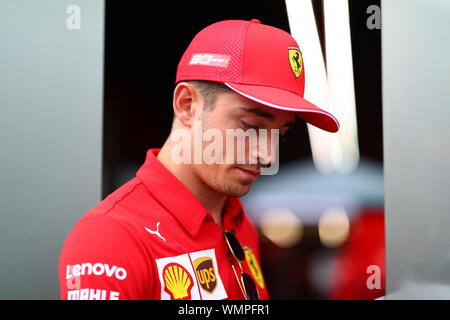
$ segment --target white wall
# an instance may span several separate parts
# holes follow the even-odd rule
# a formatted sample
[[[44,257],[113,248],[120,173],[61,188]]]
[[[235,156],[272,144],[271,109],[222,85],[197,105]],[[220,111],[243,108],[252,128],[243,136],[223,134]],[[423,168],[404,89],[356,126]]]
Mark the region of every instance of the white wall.
[[[103,63],[104,0],[78,0],[74,1],[58,0],[1,0],[0,5],[0,299],[55,299],[59,297],[57,269],[59,251],[66,236],[75,221],[88,209],[95,205],[101,198],[101,185]],[[67,6],[77,4],[81,10],[81,29],[68,30],[66,22],[70,15],[66,13]]]
[[[382,43],[383,121],[387,268],[387,292],[393,298],[450,298],[450,268],[450,53],[450,1],[442,0],[386,0],[381,3],[382,13]],[[435,282],[438,286],[430,285]]]

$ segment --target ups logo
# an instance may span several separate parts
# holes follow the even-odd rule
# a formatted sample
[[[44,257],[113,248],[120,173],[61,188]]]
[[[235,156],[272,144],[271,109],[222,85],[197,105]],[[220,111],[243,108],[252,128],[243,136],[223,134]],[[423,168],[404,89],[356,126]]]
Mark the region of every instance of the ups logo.
[[[216,288],[217,284],[217,279],[214,268],[212,259],[208,257],[203,257],[197,259],[193,262],[197,278],[202,289],[203,290],[209,293],[213,293]]]

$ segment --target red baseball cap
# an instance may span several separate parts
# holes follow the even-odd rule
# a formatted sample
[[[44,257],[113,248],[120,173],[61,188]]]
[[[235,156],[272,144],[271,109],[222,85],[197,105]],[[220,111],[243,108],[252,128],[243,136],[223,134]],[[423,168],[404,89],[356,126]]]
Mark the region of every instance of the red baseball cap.
[[[305,69],[300,49],[297,43],[290,34],[280,29],[262,24],[257,18],[250,21],[240,20],[227,20],[218,22],[208,26],[199,32],[193,39],[179,62],[176,77],[176,83],[186,80],[202,80],[219,82],[224,84],[237,93],[252,100],[272,108],[296,112],[299,117],[314,126],[330,132],[336,132],[339,128],[339,121],[331,114],[304,99]]]

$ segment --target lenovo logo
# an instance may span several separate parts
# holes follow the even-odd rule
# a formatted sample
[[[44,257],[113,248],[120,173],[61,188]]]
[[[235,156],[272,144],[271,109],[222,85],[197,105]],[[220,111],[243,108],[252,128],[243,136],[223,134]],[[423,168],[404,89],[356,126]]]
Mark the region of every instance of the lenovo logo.
[[[74,277],[77,277],[85,275],[94,275],[98,276],[105,275],[108,277],[114,277],[119,280],[124,280],[127,276],[127,272],[124,268],[115,266],[111,266],[108,264],[97,263],[93,264],[89,263],[83,263],[81,264],[71,265],[67,265],[66,272],[66,279],[70,279]]]

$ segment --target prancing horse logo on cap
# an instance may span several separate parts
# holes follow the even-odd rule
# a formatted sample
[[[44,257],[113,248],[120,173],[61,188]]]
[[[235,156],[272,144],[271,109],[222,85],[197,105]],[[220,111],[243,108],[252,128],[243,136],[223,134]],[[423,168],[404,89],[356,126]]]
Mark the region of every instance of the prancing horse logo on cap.
[[[288,47],[289,60],[291,68],[295,75],[297,79],[301,76],[303,68],[303,62],[302,55],[299,49],[295,47]]]

